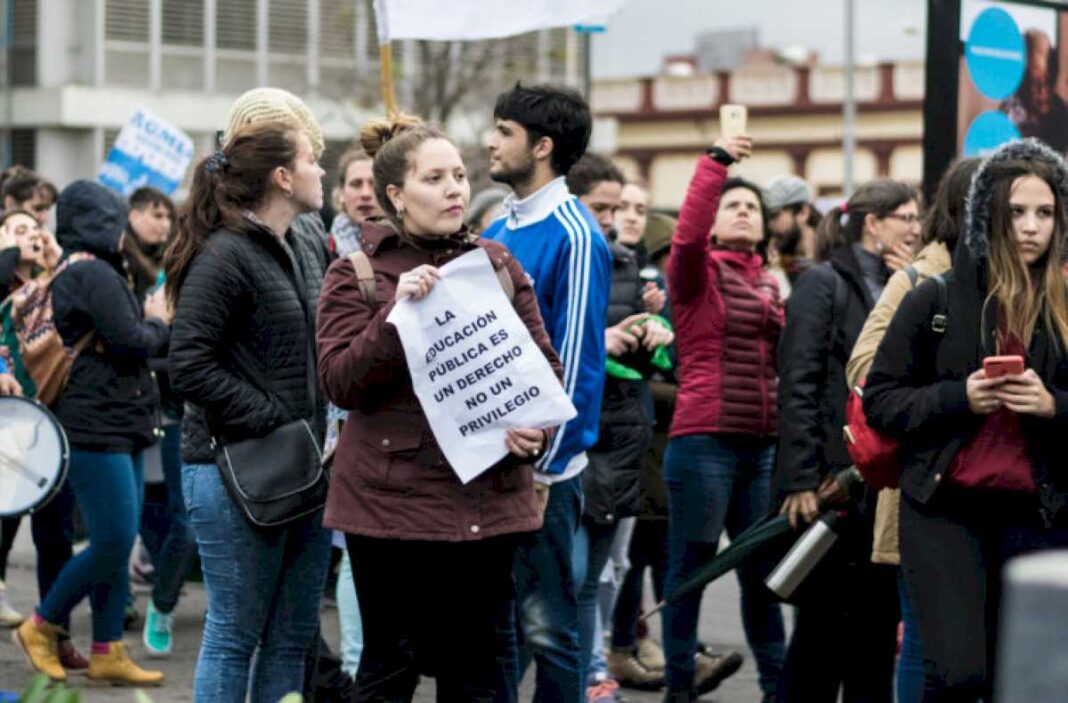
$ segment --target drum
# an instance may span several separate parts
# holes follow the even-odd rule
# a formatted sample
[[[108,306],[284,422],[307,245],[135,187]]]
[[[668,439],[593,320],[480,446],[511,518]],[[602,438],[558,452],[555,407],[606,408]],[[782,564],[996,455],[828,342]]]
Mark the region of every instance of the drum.
[[[64,430],[50,411],[36,400],[8,396],[0,397],[0,517],[12,517],[35,511],[45,505],[58,491],[66,477],[69,460],[69,446]]]

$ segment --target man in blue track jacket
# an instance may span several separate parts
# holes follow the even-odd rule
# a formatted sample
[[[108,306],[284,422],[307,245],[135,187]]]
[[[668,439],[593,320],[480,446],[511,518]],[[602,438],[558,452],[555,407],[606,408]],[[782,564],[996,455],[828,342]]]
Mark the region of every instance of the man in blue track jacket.
[[[581,472],[587,464],[586,452],[597,440],[604,378],[606,314],[611,272],[609,248],[593,216],[567,190],[564,175],[586,150],[592,125],[589,107],[576,92],[546,86],[517,86],[499,97],[495,107],[495,128],[489,142],[491,179],[511,185],[514,192],[504,203],[506,216],[492,224],[482,235],[506,244],[532,279],[547,330],[564,366],[564,385],[579,414],[561,428],[537,465],[536,483],[547,500],[544,525],[539,531],[523,538],[515,568],[521,653],[510,675],[511,699],[532,654],[537,666],[535,702],[576,703],[584,699],[585,675],[580,663],[576,586],[585,576],[573,572],[571,554],[582,506]]]

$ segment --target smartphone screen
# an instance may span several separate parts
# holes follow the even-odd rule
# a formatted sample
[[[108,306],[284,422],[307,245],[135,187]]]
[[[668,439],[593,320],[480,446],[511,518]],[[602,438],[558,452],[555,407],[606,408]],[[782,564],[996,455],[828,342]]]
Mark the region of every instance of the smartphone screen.
[[[728,138],[746,134],[747,130],[747,109],[744,105],[730,104],[725,104],[720,107],[720,128],[722,136]]]

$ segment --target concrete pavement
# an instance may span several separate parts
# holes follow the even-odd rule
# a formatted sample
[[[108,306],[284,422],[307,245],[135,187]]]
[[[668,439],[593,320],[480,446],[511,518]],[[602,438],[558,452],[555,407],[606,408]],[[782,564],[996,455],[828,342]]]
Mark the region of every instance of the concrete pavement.
[[[701,639],[711,645],[714,651],[736,649],[745,653],[746,661],[740,672],[702,700],[720,703],[759,703],[760,697],[753,660],[746,647],[738,609],[738,592],[735,578],[731,575],[714,584],[706,592],[699,629]],[[192,701],[191,684],[202,631],[206,602],[202,584],[188,584],[183,598],[176,611],[174,652],[169,659],[151,661],[145,657],[139,633],[127,633],[126,641],[133,657],[142,665],[158,667],[166,673],[167,681],[163,687],[148,691],[155,703],[183,703]],[[33,568],[34,554],[28,523],[23,525],[12,553],[8,571],[8,588],[16,607],[25,614],[31,612],[36,602],[36,585]],[[32,673],[6,633],[0,633],[0,690],[21,690]],[[84,602],[74,613],[72,628],[75,642],[83,653],[88,654],[90,630],[88,605]],[[83,690],[82,703],[98,703],[134,700],[133,693],[120,689],[88,689]],[[323,633],[334,648],[337,642],[337,610],[323,610]],[[661,701],[661,694],[624,691],[626,701],[636,703],[652,703]],[[431,703],[434,699],[433,681],[425,678],[414,699],[419,703]],[[532,694],[532,677],[528,675],[521,692],[521,700],[529,701]],[[144,612],[146,595],[138,596],[138,609]],[[657,617],[651,625],[658,635],[660,621]],[[78,685],[80,677],[71,675],[72,684]]]

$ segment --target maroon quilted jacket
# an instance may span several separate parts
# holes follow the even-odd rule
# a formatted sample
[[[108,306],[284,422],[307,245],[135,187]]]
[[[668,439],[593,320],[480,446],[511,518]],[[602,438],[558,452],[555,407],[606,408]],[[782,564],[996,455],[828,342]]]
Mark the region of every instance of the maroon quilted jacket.
[[[670,436],[706,433],[770,437],[777,433],[777,368],[776,349],[784,323],[783,307],[775,278],[763,268],[762,258],[756,253],[715,249],[708,242],[727,172],[725,167],[706,156],[700,159],[681,210],[668,261],[668,285],[674,321],[679,362],[678,367],[679,388]]]

